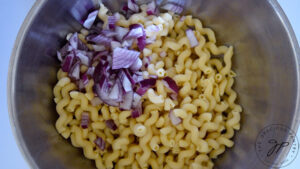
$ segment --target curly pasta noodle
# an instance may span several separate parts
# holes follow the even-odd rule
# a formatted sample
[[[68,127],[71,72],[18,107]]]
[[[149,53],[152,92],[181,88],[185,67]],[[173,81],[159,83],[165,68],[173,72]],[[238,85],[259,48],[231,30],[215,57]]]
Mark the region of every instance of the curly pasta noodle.
[[[146,16],[146,8],[142,6],[142,11],[131,16],[128,20],[122,14],[116,24],[123,27],[128,27],[132,24],[139,23],[146,27],[153,24],[161,28],[154,42],[146,46],[143,57],[152,56],[151,63],[145,71],[147,75],[156,75],[160,78],[166,76],[173,77],[179,88],[179,93],[176,100],[170,97],[167,89],[159,79],[155,87],[147,92],[143,98],[143,114],[137,118],[131,118],[131,111],[126,111],[103,104],[94,107],[91,102],[95,97],[93,90],[94,81],[90,80],[83,91],[79,90],[76,84],[60,69],[57,74],[58,81],[53,90],[56,109],[59,116],[55,125],[59,133],[66,139],[70,139],[73,146],[82,148],[85,157],[95,161],[97,168],[115,168],[119,169],[132,168],[146,168],[150,166],[154,169],[165,168],[179,169],[190,168],[201,168],[209,169],[213,168],[213,160],[225,151],[225,147],[231,147],[235,144],[232,140],[235,130],[239,131],[242,107],[236,103],[237,94],[232,88],[236,74],[231,70],[232,66],[233,46],[217,46],[215,34],[212,29],[203,27],[200,20],[189,15],[183,19],[174,14],[162,13],[158,16]],[[185,32],[187,28],[192,28],[198,41],[198,45],[192,49]],[[108,9],[101,4],[98,16],[106,25],[108,21]],[[175,126],[171,122],[169,116],[169,110],[182,120],[181,124]],[[80,122],[85,113],[88,113],[90,122],[88,128],[82,128]],[[95,144],[95,140],[100,137],[105,141],[105,149],[101,149]],[[105,123],[109,120],[113,120],[117,126],[116,130],[108,129]],[[82,72],[86,72],[86,68],[82,68]],[[86,33],[82,31],[83,37]]]

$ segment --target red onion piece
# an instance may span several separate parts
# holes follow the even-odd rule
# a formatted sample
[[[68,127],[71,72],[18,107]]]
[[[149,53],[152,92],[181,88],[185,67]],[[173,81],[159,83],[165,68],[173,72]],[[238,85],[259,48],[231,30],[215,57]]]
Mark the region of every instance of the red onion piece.
[[[136,85],[134,84],[136,83],[128,70],[129,69],[123,69],[123,70],[127,77],[130,81],[132,85]]]
[[[136,90],[136,93],[140,95],[141,96],[142,96],[146,93],[148,89],[154,86],[155,86],[156,82],[156,79],[152,78],[148,79],[146,79],[141,81],[140,83],[140,87]]]
[[[137,58],[135,62],[130,66],[130,70],[134,72],[140,70],[142,66],[142,60],[139,58]]]
[[[119,26],[116,26],[115,30],[116,34],[116,37],[118,41],[121,41],[124,37],[129,31],[129,29],[128,28],[124,28]]]
[[[156,12],[156,4],[154,0],[152,2],[148,4],[147,9],[147,15],[154,15]]]
[[[131,111],[133,112],[132,113],[131,117],[133,118],[137,118],[143,113],[141,111],[135,109]]]
[[[151,63],[151,57],[149,56],[145,57],[143,59],[143,65],[146,69]]]
[[[67,55],[62,63],[61,67],[64,72],[69,72],[72,66],[73,62],[73,61],[75,57],[74,53],[69,53],[71,54]]]
[[[97,146],[99,149],[103,151],[105,148],[106,144],[104,140],[100,137],[98,137],[94,142]]]
[[[113,37],[117,35],[117,33],[115,31],[107,29],[103,29],[101,32],[101,34],[105,36],[106,37],[112,38]]]
[[[57,57],[60,62],[62,62],[63,61],[62,56],[62,55],[58,50],[57,52]]]
[[[129,50],[121,48],[117,47],[119,48],[114,49],[113,54],[112,70],[113,69],[129,68],[131,65],[135,63],[138,58],[140,54],[141,53],[133,50]]]
[[[142,72],[135,72],[132,77],[135,83],[137,83],[143,80],[144,80],[144,78]]]
[[[185,3],[185,0],[167,0],[167,3],[171,3],[184,7]]]
[[[133,92],[131,91],[129,92],[127,92],[124,96],[123,100],[120,104],[120,108],[126,110],[130,110],[132,105],[133,99]]]
[[[123,38],[125,39],[138,38],[143,36],[143,26],[139,24],[132,24],[134,25],[130,25],[130,30],[126,36]]]
[[[84,73],[81,77],[81,79],[83,83],[84,86],[86,86],[89,82],[88,76],[85,74]]]
[[[157,79],[151,78],[143,80],[140,82],[141,87],[150,87],[155,86],[156,82]]]
[[[138,107],[141,102],[141,98],[142,98],[139,94],[135,93],[133,94],[133,98],[132,107],[134,108]]]
[[[167,76],[167,78],[166,76],[163,80],[164,85],[169,89],[175,93],[178,94],[179,90],[179,89],[175,81],[171,78]]]
[[[91,76],[93,76],[95,69],[95,67],[89,67],[85,74]]]
[[[138,118],[141,114],[142,116],[143,111],[142,113],[142,104],[140,101],[137,106],[136,105],[132,111],[131,117],[134,118]]]
[[[115,25],[118,20],[119,19],[115,16],[108,16],[108,25],[109,29],[115,29],[115,26],[117,25]]]
[[[186,34],[189,40],[191,47],[195,47],[199,44],[197,39],[194,33],[191,29],[187,29],[189,30],[186,30]]]
[[[69,76],[74,79],[77,80],[81,79],[80,78],[80,63],[78,62],[76,62],[72,67],[69,73]]]
[[[78,33],[77,32],[75,33],[71,36],[69,40],[70,46],[74,49],[78,49],[78,44],[79,38],[78,37]]]
[[[181,6],[171,3],[168,3],[166,4],[160,8],[170,11],[171,11],[178,14],[182,13],[183,9]]]
[[[110,92],[109,97],[111,100],[115,100],[117,101],[121,99],[118,99],[122,96],[120,96],[122,92],[121,93],[120,85],[117,79],[116,81]]]
[[[179,125],[182,121],[182,119],[176,116],[175,115],[173,111],[171,110],[170,109],[169,116],[170,120],[173,125]]]
[[[111,87],[110,88],[110,83],[109,85],[107,78],[106,80],[104,76],[102,76],[102,80],[99,82],[102,82],[102,85],[101,83],[97,83],[95,86],[95,89],[98,96],[104,103],[108,105],[117,107],[119,106],[119,102],[116,101],[111,99],[109,96]]]
[[[76,52],[75,50],[75,57],[76,55],[77,59],[78,57],[81,62],[81,64],[88,66],[89,66],[90,62],[90,58],[84,54],[84,53],[79,51],[78,49]]]
[[[128,4],[126,5],[128,5],[128,9],[129,9],[134,12],[139,12],[139,7],[135,2],[134,0],[128,0]]]
[[[88,128],[89,122],[89,113],[85,112],[83,112],[81,116],[81,127],[84,129]]]
[[[90,35],[92,36],[88,36],[86,37],[88,41],[93,42],[97,44],[102,44],[106,46],[110,46],[110,44],[112,40],[112,39],[102,35],[98,35],[94,36],[96,35]]]
[[[84,21],[83,26],[88,29],[90,29],[94,22],[95,22],[98,12],[98,10],[94,10],[96,11],[91,12],[88,16],[86,20]]]
[[[122,69],[119,73],[119,80],[121,81],[123,88],[125,92],[129,92],[132,91],[132,85],[129,79],[126,74]]]
[[[111,129],[114,130],[116,130],[118,128],[114,121],[111,119],[110,120],[106,120],[106,126]]]

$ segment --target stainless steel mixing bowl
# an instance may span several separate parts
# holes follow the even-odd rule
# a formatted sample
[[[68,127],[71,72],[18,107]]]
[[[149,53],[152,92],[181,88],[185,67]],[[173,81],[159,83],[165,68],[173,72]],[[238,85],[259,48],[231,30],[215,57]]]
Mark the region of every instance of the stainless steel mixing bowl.
[[[283,124],[296,132],[299,124],[299,46],[289,23],[278,3],[274,0],[188,0],[186,4],[187,12],[202,19],[205,25],[215,30],[219,44],[230,44],[235,46],[235,54],[232,66],[237,73],[235,88],[238,94],[238,101],[243,107],[241,130],[234,136],[235,146],[229,150],[216,161],[216,168],[229,169],[252,169],[271,168],[270,165],[265,165],[258,157],[255,147],[255,142],[261,130],[265,127],[272,124]],[[53,100],[52,88],[56,82],[56,72],[59,66],[55,53],[61,46],[67,33],[80,30],[80,25],[76,20],[79,13],[86,12],[85,6],[89,0],[51,0],[46,1],[38,0],[28,15],[18,35],[11,59],[8,83],[8,98],[11,123],[21,150],[32,168],[47,169],[69,169],[96,168],[90,160],[86,160],[82,154],[82,150],[72,147],[69,141],[62,138],[57,132],[54,125],[58,117]],[[105,4],[116,11],[120,5],[120,1],[114,0],[105,0]],[[273,160],[277,162],[285,157],[287,150],[279,152]],[[278,139],[286,140],[287,136],[280,135]]]

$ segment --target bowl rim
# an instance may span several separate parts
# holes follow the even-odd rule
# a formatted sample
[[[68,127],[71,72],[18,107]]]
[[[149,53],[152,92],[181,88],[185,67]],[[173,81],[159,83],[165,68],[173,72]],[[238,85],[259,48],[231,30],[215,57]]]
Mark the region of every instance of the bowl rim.
[[[15,103],[13,98],[15,90],[14,91],[15,81],[14,77],[16,73],[16,66],[18,62],[23,42],[27,33],[37,14],[47,1],[43,1],[37,0],[33,5],[22,24],[21,28],[20,28],[11,54],[10,59],[7,82],[7,99],[8,111],[10,122],[11,127],[13,131],[13,134],[19,149],[23,157],[29,166],[29,167],[39,169],[39,168],[35,161],[32,157],[26,145],[22,136],[18,122],[16,120],[15,107]],[[300,60],[300,48],[295,34],[289,20],[280,5],[277,0],[268,0],[268,2],[274,10],[281,22],[289,38],[292,47],[296,62],[297,76],[297,94],[295,111],[294,118],[290,126],[296,134],[297,133],[300,121],[300,82],[299,84],[300,76],[299,62]],[[281,160],[286,157],[287,153],[281,152],[281,153],[276,160]]]

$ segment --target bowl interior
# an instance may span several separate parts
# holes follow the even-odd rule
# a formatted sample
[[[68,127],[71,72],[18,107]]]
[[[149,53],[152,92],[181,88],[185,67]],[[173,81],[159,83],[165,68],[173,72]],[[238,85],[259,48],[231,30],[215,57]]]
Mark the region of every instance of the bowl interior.
[[[191,13],[202,20],[205,26],[213,29],[216,33],[218,44],[235,45],[235,54],[233,60],[233,68],[237,74],[236,82],[234,87],[238,94],[238,101],[243,107],[241,130],[234,136],[235,146],[227,151],[216,162],[216,168],[228,169],[249,168],[270,168],[259,161],[255,149],[255,141],[260,131],[266,126],[272,124],[283,124],[296,130],[296,113],[298,97],[298,63],[293,43],[288,30],[283,24],[284,20],[278,10],[278,6],[271,1],[251,0],[253,1],[227,0],[210,1],[206,0],[188,0],[186,4],[187,13]],[[55,122],[58,117],[53,100],[52,89],[56,82],[56,72],[59,68],[59,64],[56,58],[56,52],[65,42],[65,37],[67,33],[80,30],[80,24],[76,21],[93,3],[89,0],[52,0],[37,3],[28,20],[27,27],[21,31],[21,38],[17,40],[16,51],[12,62],[9,91],[13,125],[16,129],[18,139],[25,154],[34,168],[53,169],[53,168],[66,169],[96,168],[92,161],[84,159],[81,150],[71,146],[70,141],[63,139],[57,132],[55,128]],[[120,7],[121,1],[113,0],[106,0],[103,2],[116,11]],[[280,153],[274,159],[278,157]]]

